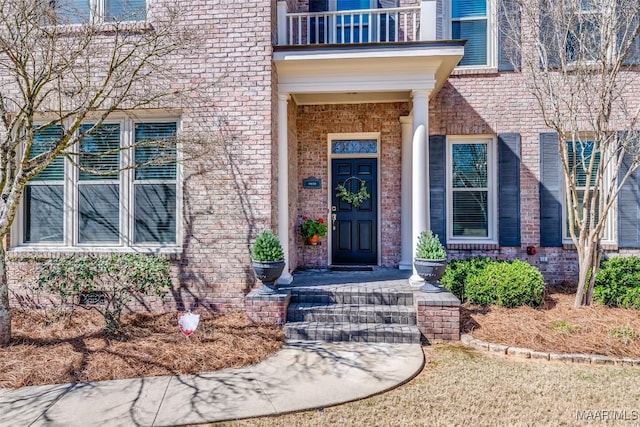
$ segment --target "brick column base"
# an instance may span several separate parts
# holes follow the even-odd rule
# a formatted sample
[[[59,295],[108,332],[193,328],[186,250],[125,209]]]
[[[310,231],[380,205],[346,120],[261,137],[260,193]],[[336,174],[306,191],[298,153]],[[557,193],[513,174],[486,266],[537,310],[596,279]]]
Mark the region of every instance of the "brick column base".
[[[264,323],[276,325],[283,325],[286,321],[287,310],[291,297],[290,291],[283,291],[273,294],[261,294],[256,290],[252,290],[245,298],[245,308],[247,316],[252,322],[259,323]]]
[[[448,292],[432,293],[427,293],[419,291],[414,291],[414,303],[417,313],[417,325],[423,336],[428,340],[460,341],[460,301],[452,294]]]

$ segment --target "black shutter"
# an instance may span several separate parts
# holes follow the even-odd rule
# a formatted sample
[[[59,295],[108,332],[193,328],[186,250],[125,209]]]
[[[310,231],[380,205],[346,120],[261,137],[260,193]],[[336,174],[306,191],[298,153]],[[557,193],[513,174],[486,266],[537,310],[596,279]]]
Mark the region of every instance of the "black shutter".
[[[433,135],[429,137],[429,181],[430,187],[429,191],[430,199],[430,227],[433,233],[438,235],[442,243],[446,244],[446,178],[446,136],[442,135]]]
[[[520,135],[516,133],[498,134],[498,220],[499,242],[500,246],[512,246],[519,247],[521,243],[520,210],[520,148],[521,142]]]
[[[554,133],[542,133],[540,136],[540,206],[540,245],[544,247],[558,247],[562,246],[562,195],[563,197],[562,186],[563,181],[562,177],[561,162],[558,150],[558,136]]]
[[[640,37],[631,32],[639,25],[640,17],[636,15],[632,17],[630,22],[628,24],[624,19],[619,22],[621,27],[618,33],[617,42],[619,46],[623,46],[627,43],[632,42],[629,50],[623,60],[623,65],[640,65]],[[630,39],[630,37],[634,37],[632,41]]]
[[[517,0],[501,0],[499,7],[499,12],[498,67],[499,71],[514,71],[520,68],[521,62],[519,47],[520,41],[520,9]]]
[[[632,173],[622,187],[618,195],[618,246],[621,248],[640,248],[640,167]],[[619,170],[618,178],[619,182],[627,172],[632,162],[632,156],[626,153]]]

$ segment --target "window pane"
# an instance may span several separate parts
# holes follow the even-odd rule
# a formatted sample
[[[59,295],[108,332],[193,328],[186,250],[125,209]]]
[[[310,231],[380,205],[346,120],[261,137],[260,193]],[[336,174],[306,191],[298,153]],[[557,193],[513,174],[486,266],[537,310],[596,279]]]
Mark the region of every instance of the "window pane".
[[[62,24],[76,24],[89,22],[90,18],[90,0],[55,0],[56,15],[59,23]]]
[[[578,218],[582,218],[583,200],[584,194],[584,190],[577,190],[578,198],[577,202],[578,206]],[[566,225],[565,223],[566,231],[566,237],[569,238],[571,237],[569,226],[570,225],[568,211],[566,214]],[[595,216],[595,224],[597,224],[599,220],[599,210],[596,209]],[[591,228],[588,225],[590,219],[590,214],[587,220],[587,229]],[[578,233],[577,223],[575,225],[575,232]],[[591,197],[595,197],[598,195],[592,194]]]
[[[488,191],[453,191],[453,236],[476,237],[488,237]]]
[[[370,9],[370,0],[337,0],[337,10],[342,11],[347,10]]]
[[[80,152],[81,150],[80,162],[80,166],[96,172],[80,171],[79,176],[80,181],[93,180],[118,180],[119,161],[120,129],[119,124],[108,124],[102,126],[89,135],[84,136],[80,141]],[[80,130],[81,134],[89,130],[93,125],[81,125]]]
[[[146,20],[146,0],[106,0],[105,13],[105,21],[125,21]]]
[[[145,184],[143,185],[135,185],[135,232],[134,241],[136,244],[145,243],[176,243],[176,186],[172,184],[161,184],[157,185]]]
[[[62,126],[56,125],[35,132],[29,158],[33,158],[42,153],[49,152],[62,136]],[[58,157],[52,161],[49,166],[34,178],[33,181],[56,181],[64,179],[64,157]]]
[[[151,146],[137,146],[135,149],[135,161],[137,165],[143,164],[152,161],[159,161],[160,164],[142,167],[138,167],[135,172],[135,180],[166,179],[172,180],[176,178],[176,167],[175,160],[176,156],[175,141],[176,129],[177,125],[174,121],[169,123],[138,123],[135,127],[135,140],[136,144],[146,141],[156,141],[159,143]]]
[[[468,65],[487,65],[487,20],[474,20],[472,21],[457,21],[452,22],[452,39],[466,39],[467,41],[464,47],[464,55],[459,64],[463,66]]]
[[[487,144],[476,144],[452,144],[452,156],[453,188],[486,188],[488,184]]]
[[[452,17],[455,18],[480,17],[486,16],[486,0],[452,0]]]
[[[79,185],[79,243],[100,243],[104,242],[119,243],[119,185]]]
[[[63,242],[63,205],[64,187],[61,185],[28,185],[25,189],[25,243],[58,242]]]
[[[595,141],[583,141],[575,143],[575,151],[574,148],[574,143],[568,141],[568,161],[569,169],[575,174],[577,187],[584,187],[586,184],[586,176],[591,160],[591,156],[595,154],[595,156],[590,183],[591,186],[595,185],[597,171],[600,161],[600,152],[595,150]]]

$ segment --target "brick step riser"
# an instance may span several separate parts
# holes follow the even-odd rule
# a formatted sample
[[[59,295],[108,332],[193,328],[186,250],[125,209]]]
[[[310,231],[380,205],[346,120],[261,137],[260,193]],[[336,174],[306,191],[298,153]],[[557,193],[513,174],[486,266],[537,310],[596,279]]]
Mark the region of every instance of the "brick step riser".
[[[396,305],[409,306],[413,305],[413,294],[405,293],[380,294],[374,293],[367,294],[339,293],[323,294],[309,292],[311,293],[296,293],[291,295],[291,303],[314,303],[337,304],[372,305]]]
[[[399,335],[398,333],[388,332],[383,333],[377,332],[364,332],[330,331],[322,331],[310,329],[301,329],[285,328],[285,338],[288,340],[304,340],[313,341],[336,342],[360,342],[383,343],[420,343],[420,333],[406,333]]]
[[[347,323],[366,323],[393,324],[416,325],[416,313],[364,313],[356,311],[343,313],[339,313],[318,309],[309,310],[297,309],[287,311],[287,321],[293,322],[297,321],[320,322]]]

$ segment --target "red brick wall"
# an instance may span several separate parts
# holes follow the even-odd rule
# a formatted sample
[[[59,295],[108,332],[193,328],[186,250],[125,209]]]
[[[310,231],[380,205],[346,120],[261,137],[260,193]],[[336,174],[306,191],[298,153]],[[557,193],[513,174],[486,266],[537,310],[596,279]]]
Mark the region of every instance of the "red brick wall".
[[[318,106],[299,106],[297,110],[298,166],[299,175],[298,184],[298,225],[302,216],[329,218],[328,203],[328,133],[380,132],[381,136],[379,185],[381,192],[381,258],[383,266],[398,266],[400,251],[400,195],[401,159],[401,130],[399,118],[409,113],[409,103],[388,103],[381,104],[326,105]],[[322,245],[315,247],[305,246],[298,231],[297,241],[299,264],[305,267],[326,267],[328,258],[327,237],[321,239]],[[310,176],[322,179],[322,190],[302,189],[302,179]]]

